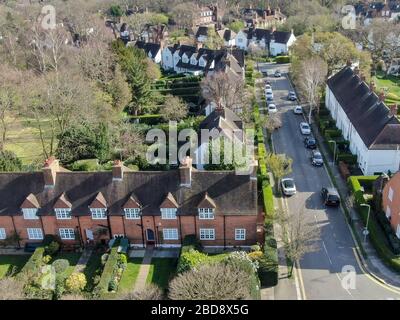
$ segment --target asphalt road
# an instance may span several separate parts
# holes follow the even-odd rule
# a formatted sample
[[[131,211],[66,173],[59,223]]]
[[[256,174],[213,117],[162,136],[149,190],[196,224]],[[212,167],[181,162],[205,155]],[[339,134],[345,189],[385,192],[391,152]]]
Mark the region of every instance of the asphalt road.
[[[325,208],[320,197],[320,191],[322,187],[332,185],[324,167],[313,167],[310,162],[310,151],[305,148],[303,144],[304,136],[300,134],[299,123],[305,119],[293,113],[293,106],[298,103],[288,101],[286,98],[289,90],[293,90],[287,77],[288,66],[281,66],[264,64],[259,66],[262,71],[268,69],[270,74],[278,68],[283,73],[281,78],[267,77],[271,81],[274,95],[274,101],[277,106],[278,112],[282,119],[282,127],[273,134],[273,141],[276,153],[284,153],[293,159],[292,172],[289,176],[295,179],[297,190],[297,194],[291,197],[284,197],[284,204],[288,209],[289,214],[298,214],[303,209],[313,227],[320,229],[320,239],[317,244],[318,251],[306,254],[300,262],[299,283],[302,284],[304,294],[300,294],[302,299],[400,299],[400,294],[386,288],[364,273],[360,267],[354,251],[355,245],[343,213],[340,208]],[[348,279],[349,273],[342,273],[344,267],[348,266],[347,270],[355,270],[355,288],[343,286],[342,279]],[[285,295],[292,296],[294,295],[284,290],[274,290],[280,293],[274,299],[285,299]]]

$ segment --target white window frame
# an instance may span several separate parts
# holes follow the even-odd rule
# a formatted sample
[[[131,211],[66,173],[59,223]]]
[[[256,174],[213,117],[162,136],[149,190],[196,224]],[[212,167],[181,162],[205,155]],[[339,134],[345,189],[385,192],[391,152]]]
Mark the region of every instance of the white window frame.
[[[55,208],[54,210],[56,215],[56,219],[61,220],[67,220],[72,219],[71,213],[71,209],[69,208]]]
[[[215,219],[215,215],[214,210],[213,208],[198,208],[199,218],[199,219],[204,220],[211,220]]]
[[[235,228],[235,240],[238,241],[242,241],[246,240],[246,229],[244,228]]]
[[[391,215],[391,208],[388,206],[386,206],[386,210],[385,213],[387,218],[390,219]]]
[[[126,219],[131,220],[135,220],[140,219],[141,215],[141,211],[140,208],[124,208],[125,216]]]
[[[177,213],[177,209],[175,208],[161,208],[161,219],[170,220],[175,220],[177,218],[176,213]]]
[[[400,224],[398,224],[397,227],[396,231],[396,235],[400,240]]]
[[[388,198],[392,203],[393,199],[394,191],[393,190],[390,186],[389,188],[388,194]]]
[[[7,238],[6,233],[6,232],[5,228],[0,228],[0,240],[5,240]]]
[[[163,228],[163,240],[178,240],[179,238],[178,229],[176,228]]]
[[[36,220],[40,218],[38,217],[37,214],[38,209],[36,208],[23,208],[22,210],[24,219],[27,220]]]
[[[40,228],[27,228],[28,239],[31,240],[43,240],[43,230]]]
[[[215,229],[213,228],[200,228],[199,232],[200,234],[200,240],[215,240]]]
[[[114,234],[113,237],[115,239],[119,238],[123,238],[126,236],[123,234]]]
[[[106,208],[90,208],[92,219],[97,220],[103,220],[107,218]]]
[[[72,228],[59,228],[59,234],[61,239],[64,240],[75,240],[75,230]]]

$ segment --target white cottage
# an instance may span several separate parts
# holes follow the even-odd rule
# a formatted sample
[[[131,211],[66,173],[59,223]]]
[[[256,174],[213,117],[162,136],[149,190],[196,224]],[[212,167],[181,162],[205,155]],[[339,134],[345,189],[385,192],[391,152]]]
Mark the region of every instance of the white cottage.
[[[284,55],[288,54],[290,48],[296,40],[296,38],[292,31],[290,32],[277,31],[274,29],[270,30],[264,29],[254,29],[250,28],[248,29],[244,29],[238,32],[236,36],[236,46],[242,49],[247,51],[251,46],[256,46],[262,49],[267,50],[271,56]]]
[[[329,110],[333,119],[336,121],[336,126],[342,131],[344,138],[350,142],[350,151],[357,156],[358,165],[365,175],[372,175],[376,173],[389,172],[387,171],[396,172],[400,169],[400,122],[397,117],[397,106],[392,106],[389,108],[383,103],[384,95],[377,96],[373,90],[375,85],[368,86],[359,75],[358,71],[354,71],[348,66],[337,73],[328,79],[326,89],[326,106]]]
[[[154,43],[146,43],[142,41],[137,41],[135,44],[136,47],[141,49],[145,51],[146,55],[157,64],[161,63],[162,57],[162,49],[160,44]]]

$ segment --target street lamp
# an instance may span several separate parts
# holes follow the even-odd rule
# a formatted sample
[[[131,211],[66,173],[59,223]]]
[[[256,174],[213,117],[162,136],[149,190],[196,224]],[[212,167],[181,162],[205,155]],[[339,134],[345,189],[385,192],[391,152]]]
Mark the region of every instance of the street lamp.
[[[368,208],[368,212],[366,226],[363,231],[364,238],[364,242],[366,242],[366,238],[369,233],[368,228],[369,223],[370,215],[371,208],[369,204],[362,204],[359,206],[366,207]]]
[[[335,163],[336,153],[337,144],[335,140],[331,140],[327,141],[330,143],[334,143],[334,152],[333,156],[332,167]]]

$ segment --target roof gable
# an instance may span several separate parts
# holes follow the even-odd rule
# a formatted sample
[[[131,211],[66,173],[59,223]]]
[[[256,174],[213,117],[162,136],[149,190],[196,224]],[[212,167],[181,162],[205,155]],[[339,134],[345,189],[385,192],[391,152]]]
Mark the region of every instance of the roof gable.
[[[197,207],[200,208],[216,208],[216,205],[213,199],[209,196],[207,192],[206,192],[203,198],[200,202]]]
[[[98,192],[96,196],[93,200],[89,206],[91,208],[107,208],[107,204],[106,200],[101,192]]]
[[[179,206],[176,200],[173,195],[169,192],[164,200],[160,205],[160,208],[178,208]]]
[[[40,208],[39,202],[34,194],[30,193],[25,199],[21,205],[21,208]]]
[[[54,206],[54,208],[72,208],[72,204],[71,203],[68,199],[65,193],[66,192],[62,193],[55,203]]]
[[[142,207],[137,198],[134,194],[133,192],[123,206],[123,208],[140,208]]]

